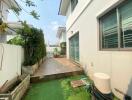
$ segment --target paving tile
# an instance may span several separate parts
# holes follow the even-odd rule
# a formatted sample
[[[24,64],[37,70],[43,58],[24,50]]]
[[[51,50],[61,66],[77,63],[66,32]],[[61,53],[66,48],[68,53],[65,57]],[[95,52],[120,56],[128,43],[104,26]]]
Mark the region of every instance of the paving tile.
[[[65,73],[77,71],[81,71],[83,69],[78,66],[74,64],[70,61],[65,58],[48,58],[48,60],[47,58],[43,64],[42,64],[38,70],[34,75],[35,76],[39,76],[43,75],[41,76],[56,74]]]

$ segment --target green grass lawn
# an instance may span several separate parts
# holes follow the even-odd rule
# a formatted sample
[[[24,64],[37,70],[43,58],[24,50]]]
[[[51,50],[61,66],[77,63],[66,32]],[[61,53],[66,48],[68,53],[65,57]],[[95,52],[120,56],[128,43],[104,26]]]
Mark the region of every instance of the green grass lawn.
[[[83,78],[88,78],[84,75],[78,75],[80,76],[75,76],[67,78],[55,80],[50,81],[46,82],[43,82],[35,84],[31,84],[31,87],[26,96],[25,96],[23,100],[91,100],[91,97],[89,93],[87,93],[85,88],[83,87],[75,88],[73,89],[70,85],[70,81],[75,80],[77,80]]]

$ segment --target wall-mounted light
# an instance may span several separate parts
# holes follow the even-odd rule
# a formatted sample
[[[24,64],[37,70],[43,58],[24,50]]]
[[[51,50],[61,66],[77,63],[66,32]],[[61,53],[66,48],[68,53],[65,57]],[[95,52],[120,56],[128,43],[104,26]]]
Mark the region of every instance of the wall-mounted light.
[[[71,34],[73,34],[73,31],[71,31]]]

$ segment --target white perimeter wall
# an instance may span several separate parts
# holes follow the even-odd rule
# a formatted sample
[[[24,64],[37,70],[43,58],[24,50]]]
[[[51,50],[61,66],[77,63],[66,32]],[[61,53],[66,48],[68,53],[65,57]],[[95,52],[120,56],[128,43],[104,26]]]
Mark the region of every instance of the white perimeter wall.
[[[68,16],[67,25],[66,23],[67,31],[67,44],[69,44],[69,38],[73,35],[78,31],[79,31],[80,53],[80,62],[83,66],[86,71],[88,71],[89,76],[93,79],[93,74],[97,72],[100,72],[108,74],[111,76],[111,83],[112,89],[115,94],[122,99],[123,97],[124,96],[117,92],[116,92],[114,88],[118,89],[123,92],[131,96],[132,96],[132,51],[100,51],[98,45],[99,45],[98,28],[98,23],[97,16],[99,13],[103,13],[104,10],[106,10],[106,8],[114,4],[116,4],[122,1],[123,0],[93,0],[86,9],[79,17],[78,16],[80,14],[77,14],[85,6],[86,2],[89,2],[89,0],[79,0],[78,4],[73,13],[71,14],[70,15],[69,7],[67,15]],[[69,59],[69,45],[67,45],[67,56]],[[77,17],[79,18],[76,20]],[[71,32],[72,30],[73,32],[73,33]],[[75,23],[72,22],[74,22],[75,20]]]
[[[21,46],[10,45],[6,44],[0,44],[0,88],[7,80],[10,81],[15,78],[19,75],[21,75],[21,66],[23,62],[24,58],[24,51]],[[3,57],[3,62],[1,62],[2,60],[2,55]],[[1,65],[2,63],[2,67]]]
[[[47,57],[53,57],[54,49],[57,48],[59,52],[61,49],[60,47],[51,47],[47,46],[46,49],[47,53]]]

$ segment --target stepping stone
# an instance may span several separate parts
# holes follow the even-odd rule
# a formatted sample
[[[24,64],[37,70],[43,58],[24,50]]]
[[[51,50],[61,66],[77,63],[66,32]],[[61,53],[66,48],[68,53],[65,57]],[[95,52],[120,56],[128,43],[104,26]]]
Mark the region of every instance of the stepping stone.
[[[82,86],[86,85],[85,84],[82,80],[74,80],[76,81],[72,81],[70,82],[72,87],[75,88]]]

